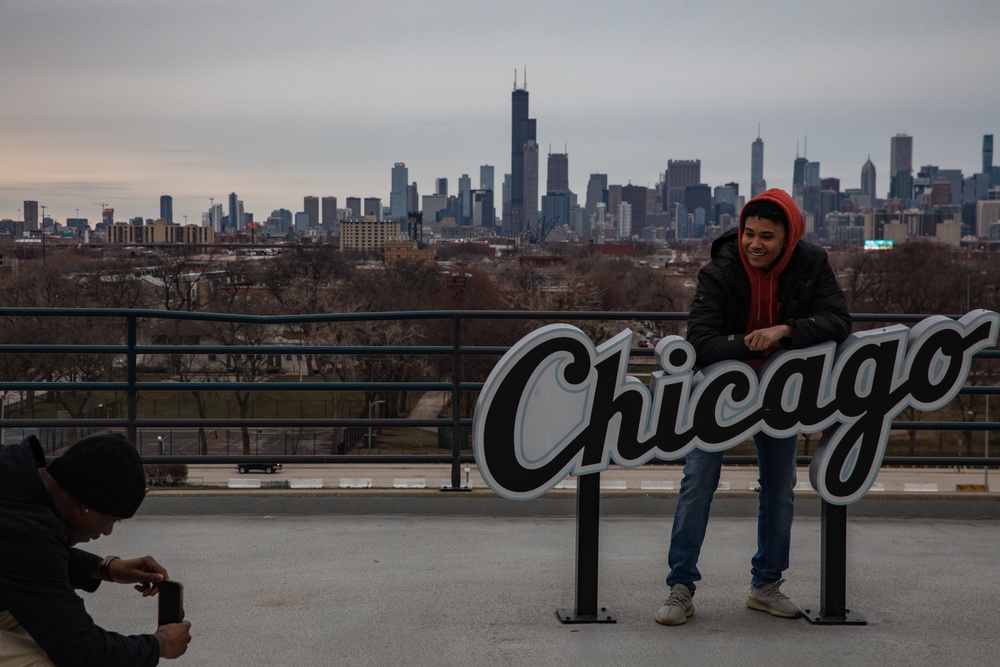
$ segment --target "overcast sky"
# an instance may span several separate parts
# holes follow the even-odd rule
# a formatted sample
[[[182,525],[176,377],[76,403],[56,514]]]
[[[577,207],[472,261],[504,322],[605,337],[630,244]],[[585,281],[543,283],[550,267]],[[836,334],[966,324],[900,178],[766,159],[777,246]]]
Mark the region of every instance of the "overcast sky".
[[[497,189],[510,168],[510,96],[526,65],[531,117],[536,117],[543,191],[546,153],[569,151],[570,187],[583,197],[590,172],[608,173],[610,183],[654,185],[670,159],[701,159],[703,181],[713,187],[733,180],[749,192],[750,148],[760,126],[768,185],[790,189],[792,162],[798,153],[821,163],[821,176],[841,178],[841,188],[860,187],[860,167],[870,155],[877,168],[879,193],[887,193],[890,137],[900,132],[914,136],[914,164],[979,172],[983,134],[1000,135],[1000,3],[996,0],[652,1],[541,0],[0,0],[0,218],[17,218],[24,200],[37,200],[59,222],[77,214],[97,222],[101,202],[115,208],[115,219],[158,216],[160,194],[173,195],[175,222],[199,222],[211,199],[221,203],[234,190],[259,221],[278,207],[300,212],[304,196],[379,197],[388,205],[392,164],[404,161],[421,195],[433,193],[435,177],[448,177],[451,193],[464,172],[478,185],[480,164],[495,165]]]

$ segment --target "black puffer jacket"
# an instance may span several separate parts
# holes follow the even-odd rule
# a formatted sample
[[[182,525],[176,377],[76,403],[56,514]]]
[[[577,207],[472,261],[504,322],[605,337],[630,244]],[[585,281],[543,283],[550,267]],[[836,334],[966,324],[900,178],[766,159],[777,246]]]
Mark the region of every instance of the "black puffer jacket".
[[[686,337],[696,350],[698,367],[724,360],[743,360],[762,359],[763,353],[749,350],[744,343],[750,307],[750,284],[739,256],[737,229],[732,229],[721,236],[712,244],[711,261],[700,270],[696,294],[690,308]],[[792,337],[781,340],[786,348],[801,348],[828,341],[842,342],[851,332],[851,321],[845,296],[837,282],[824,249],[800,240],[793,250],[791,259],[779,278],[780,323],[790,325]]]
[[[37,469],[45,464],[44,454],[34,437],[19,444],[0,447],[0,594],[0,608],[9,612],[58,666],[141,667],[156,665],[159,661],[159,643],[153,634],[126,636],[99,628],[87,613],[83,601],[74,589],[94,592],[102,581],[93,577],[101,557],[70,546],[70,532],[59,518],[50,496],[42,482]],[[150,609],[150,625],[155,627],[155,606]]]

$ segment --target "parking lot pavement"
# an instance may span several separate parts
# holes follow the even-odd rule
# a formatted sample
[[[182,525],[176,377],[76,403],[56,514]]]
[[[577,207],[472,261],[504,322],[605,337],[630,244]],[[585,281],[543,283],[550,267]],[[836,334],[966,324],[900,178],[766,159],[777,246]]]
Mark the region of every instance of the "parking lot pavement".
[[[155,555],[184,585],[194,639],[187,655],[176,665],[518,665],[604,664],[639,665],[752,665],[997,664],[994,593],[1000,589],[997,549],[1000,520],[851,518],[848,527],[847,603],[851,610],[865,618],[868,625],[832,627],[774,618],[744,606],[755,537],[752,499],[722,504],[710,523],[701,563],[704,576],[696,596],[697,613],[685,626],[669,628],[654,623],[653,614],[665,598],[666,547],[671,514],[627,510],[629,499],[609,501],[601,526],[599,602],[615,615],[616,624],[562,625],[554,609],[575,604],[575,520],[558,509],[563,501],[514,501],[396,496],[288,498],[230,493],[228,499],[159,497],[149,499],[139,514],[88,548],[99,553]],[[783,590],[804,607],[820,604],[820,520],[802,515],[794,523],[792,561]],[[96,594],[84,594],[96,622],[127,633],[152,631],[155,607],[125,586],[103,585]],[[465,507],[463,516],[440,511],[448,505]],[[938,506],[963,505],[962,501],[938,501]]]

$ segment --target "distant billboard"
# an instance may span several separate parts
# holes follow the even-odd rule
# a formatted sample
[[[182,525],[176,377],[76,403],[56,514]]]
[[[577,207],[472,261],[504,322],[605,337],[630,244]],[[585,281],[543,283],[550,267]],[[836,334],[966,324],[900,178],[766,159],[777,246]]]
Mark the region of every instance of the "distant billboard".
[[[894,240],[878,239],[872,240],[864,240],[864,250],[888,250],[893,248]]]

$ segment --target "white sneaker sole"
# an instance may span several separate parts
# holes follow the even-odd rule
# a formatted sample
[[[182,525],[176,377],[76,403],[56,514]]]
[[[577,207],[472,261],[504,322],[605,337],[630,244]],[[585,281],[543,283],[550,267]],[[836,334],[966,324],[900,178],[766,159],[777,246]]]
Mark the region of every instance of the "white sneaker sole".
[[[757,599],[752,596],[748,596],[746,603],[749,608],[760,611],[766,612],[774,616],[782,618],[799,618],[803,615],[801,610],[797,609],[793,612],[786,612],[773,608],[764,602]]]
[[[685,615],[680,619],[676,621],[669,619],[661,619],[658,614],[655,616],[655,620],[659,623],[664,625],[673,626],[686,623],[687,619],[694,615],[695,611],[693,604],[685,610]]]

